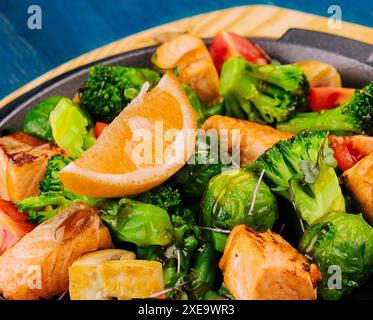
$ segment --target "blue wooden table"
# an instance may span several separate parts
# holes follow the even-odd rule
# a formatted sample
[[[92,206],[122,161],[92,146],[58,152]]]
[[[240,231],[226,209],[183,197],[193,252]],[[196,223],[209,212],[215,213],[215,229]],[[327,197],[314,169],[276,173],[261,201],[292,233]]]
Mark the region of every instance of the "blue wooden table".
[[[270,4],[321,15],[327,16],[327,8],[332,4],[331,0],[305,1],[287,1],[283,0],[267,1],[219,0],[108,0],[0,0],[0,99],[24,84],[47,71],[79,55],[128,35],[154,26],[200,13],[239,5],[252,4]],[[338,5],[342,7],[343,20],[373,27],[373,1],[358,1],[338,0]],[[36,4],[40,6],[42,13],[42,30],[30,30],[27,23],[30,16],[27,12],[29,7]]]

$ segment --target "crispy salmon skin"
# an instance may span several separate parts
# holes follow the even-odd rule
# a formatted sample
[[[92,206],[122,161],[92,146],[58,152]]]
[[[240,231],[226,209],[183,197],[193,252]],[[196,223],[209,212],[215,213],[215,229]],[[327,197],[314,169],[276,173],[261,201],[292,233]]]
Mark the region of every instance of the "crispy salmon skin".
[[[69,268],[75,260],[85,253],[99,249],[112,247],[112,241],[108,230],[102,223],[98,214],[98,210],[81,203],[76,202],[56,216],[41,224],[25,236],[13,247],[0,256],[0,292],[6,299],[19,300],[51,299],[59,296],[68,289],[69,281]]]
[[[234,227],[230,234],[225,247],[224,253],[219,265],[223,273],[225,285],[234,298],[240,300],[315,300],[317,297],[316,287],[321,279],[321,274],[316,265],[309,263],[305,257],[292,247],[280,236],[269,230],[263,233],[259,233],[244,225],[239,225]]]

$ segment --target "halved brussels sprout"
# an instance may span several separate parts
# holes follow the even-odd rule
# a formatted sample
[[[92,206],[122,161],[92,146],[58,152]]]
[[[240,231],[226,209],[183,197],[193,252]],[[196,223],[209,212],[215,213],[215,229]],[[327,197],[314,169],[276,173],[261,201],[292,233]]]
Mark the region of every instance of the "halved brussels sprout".
[[[332,300],[339,299],[347,295],[355,288],[362,284],[373,272],[373,228],[369,226],[363,218],[361,214],[357,215],[340,212],[333,212],[326,215],[308,227],[300,243],[300,249],[304,254],[312,259],[318,266],[323,275],[323,279],[318,288],[318,292],[321,297],[325,299]]]
[[[243,169],[232,169],[224,172],[212,178],[209,183],[202,200],[202,221],[205,226],[210,227],[216,227],[226,229],[230,229],[239,224],[245,224],[259,231],[266,230],[274,225],[278,215],[277,201],[267,185],[261,180],[256,194],[255,201],[252,211],[249,213],[254,196],[254,193],[258,183],[258,177],[250,171]]]

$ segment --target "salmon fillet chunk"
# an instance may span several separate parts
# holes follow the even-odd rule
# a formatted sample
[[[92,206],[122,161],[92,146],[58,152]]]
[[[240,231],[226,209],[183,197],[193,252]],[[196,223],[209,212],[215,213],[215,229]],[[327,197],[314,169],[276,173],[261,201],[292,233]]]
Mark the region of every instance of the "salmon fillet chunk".
[[[113,247],[109,231],[102,223],[97,210],[82,203],[78,202],[73,204],[59,214],[38,226],[34,230],[27,234],[11,248],[6,251],[0,258],[0,292],[6,299],[19,300],[51,299],[60,295],[69,289],[69,268],[77,258],[88,252]]]
[[[362,159],[356,164],[351,168],[344,172],[342,176],[343,181],[352,193],[354,198],[360,206],[363,212],[365,218],[373,227],[373,150],[371,153]]]
[[[58,153],[63,153],[62,149],[25,133],[14,133],[0,138],[0,198],[17,202],[27,197],[38,195],[39,191],[38,185],[45,173],[48,159],[52,156]]]
[[[316,265],[310,264],[306,258],[302,255],[281,237],[269,230],[264,233],[259,233],[244,225],[237,225],[231,232],[227,241],[222,259],[220,261],[219,266],[223,273],[224,281],[227,288],[234,298],[240,300],[315,300],[317,296],[316,288],[321,279],[321,274]]]
[[[280,131],[269,126],[248,121],[225,116],[214,115],[208,118],[203,125],[203,130],[215,130],[219,136],[222,146],[227,146],[230,152],[232,152],[232,147],[238,145],[240,148],[240,162],[241,168],[251,164],[267,150],[271,148],[276,143],[282,140],[286,140],[292,138],[293,134],[286,132]]]

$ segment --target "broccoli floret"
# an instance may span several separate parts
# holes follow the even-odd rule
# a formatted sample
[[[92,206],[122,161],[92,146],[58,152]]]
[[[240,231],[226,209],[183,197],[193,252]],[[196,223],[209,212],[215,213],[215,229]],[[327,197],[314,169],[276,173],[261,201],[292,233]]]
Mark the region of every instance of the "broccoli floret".
[[[257,160],[251,167],[258,173],[265,169],[265,179],[273,191],[286,198],[292,202],[299,215],[306,223],[310,224],[327,213],[335,210],[344,211],[345,207],[344,199],[335,170],[336,162],[334,158],[332,149],[328,145],[327,132],[315,132],[305,131],[297,136],[288,140],[278,142],[261,156]]]
[[[167,184],[163,184],[151,190],[141,194],[136,197],[135,200],[146,203],[161,207],[170,213],[174,211],[174,209],[178,208],[182,206],[182,201],[181,196],[178,190],[173,188]]]
[[[276,127],[280,130],[297,133],[305,129],[318,130],[328,130],[334,133],[353,134],[373,134],[373,82],[372,82],[360,90],[356,90],[353,96],[346,102],[334,109],[324,110],[317,112],[298,113],[293,119],[285,123],[279,123]]]
[[[42,194],[59,194],[63,191],[63,187],[59,178],[59,172],[72,161],[72,160],[62,155],[58,154],[50,158],[48,162],[47,168],[43,178],[39,183],[39,188]]]
[[[303,71],[292,65],[252,65],[244,59],[240,57],[234,57],[227,61],[223,66],[220,83],[220,93],[224,98],[224,102],[226,111],[226,115],[249,120],[254,122],[272,124],[289,120],[294,114],[296,109],[306,104],[309,91],[309,84]]]
[[[34,196],[23,199],[16,204],[21,212],[27,211],[29,221],[39,224],[49,219],[67,207],[75,201],[82,201],[89,205],[95,206],[97,204],[105,200],[104,199],[85,197],[87,196],[81,196],[74,193],[63,187],[63,185],[59,177],[59,173],[65,166],[69,164],[72,160],[63,156],[63,155],[58,154],[53,156],[49,159],[44,177],[39,184],[39,188],[41,192],[39,196]]]
[[[144,68],[139,68],[116,66],[108,66],[98,65],[91,68],[87,82],[82,88],[80,92],[80,104],[95,120],[109,123],[123,110],[138,93],[144,83],[147,82],[152,86],[156,85],[160,79],[159,72]]]

